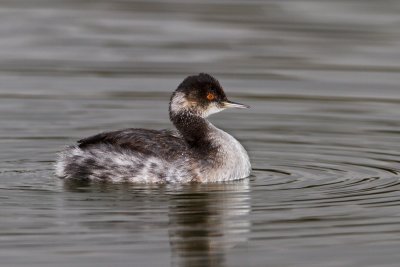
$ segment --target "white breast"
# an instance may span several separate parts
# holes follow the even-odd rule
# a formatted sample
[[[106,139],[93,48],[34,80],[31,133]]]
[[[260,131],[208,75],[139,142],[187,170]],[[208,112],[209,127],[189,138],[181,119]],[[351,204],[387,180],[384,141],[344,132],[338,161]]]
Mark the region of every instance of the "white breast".
[[[222,164],[218,168],[207,170],[206,172],[207,182],[213,182],[235,180],[241,179],[245,178],[249,176],[251,172],[251,166],[249,158],[247,152],[241,144],[233,137],[229,134],[224,131],[217,128],[211,124],[209,125],[212,129],[210,137],[213,141],[220,146],[219,155]]]

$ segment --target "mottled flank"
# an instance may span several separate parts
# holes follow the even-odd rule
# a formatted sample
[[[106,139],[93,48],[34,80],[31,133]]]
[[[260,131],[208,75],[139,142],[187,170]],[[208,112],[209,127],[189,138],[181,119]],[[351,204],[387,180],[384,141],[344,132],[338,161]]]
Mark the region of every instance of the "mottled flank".
[[[78,141],[79,145],[68,147],[64,152],[60,153],[60,158],[57,163],[56,170],[58,176],[70,179],[86,179],[102,181],[146,183],[155,183],[180,182],[178,179],[186,178],[188,183],[191,180],[196,181],[199,176],[196,166],[189,162],[190,156],[183,139],[177,137],[166,131],[158,131],[139,129],[126,129],[126,130],[104,133]]]
[[[76,146],[70,148],[61,154],[61,158],[59,162],[65,162],[57,166],[57,175],[61,177],[72,179],[86,179],[100,181],[125,182],[144,183],[169,183],[180,182],[177,177],[198,177],[195,171],[189,168],[188,162],[164,160],[158,157],[148,156],[128,150],[118,149],[108,144],[103,144],[84,150]]]
[[[67,148],[61,153],[56,164],[56,174],[60,177],[68,179],[120,182],[147,183],[167,183],[210,182],[226,181],[244,178],[250,174],[251,166],[247,153],[238,141],[227,133],[215,127],[205,119],[209,115],[225,109],[228,101],[219,83],[212,77],[206,74],[188,77],[173,94],[170,104],[170,118],[178,131],[138,129],[127,129],[118,131],[101,133],[78,141],[78,144]]]

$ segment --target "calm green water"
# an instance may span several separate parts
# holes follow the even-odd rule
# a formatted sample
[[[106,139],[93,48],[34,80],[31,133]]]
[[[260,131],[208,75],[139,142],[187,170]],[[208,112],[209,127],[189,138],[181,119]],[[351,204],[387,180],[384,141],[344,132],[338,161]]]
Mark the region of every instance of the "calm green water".
[[[161,1],[95,0],[91,1],[53,0],[12,1],[0,0],[0,183],[0,266],[66,267],[133,266],[249,266],[300,267],[399,266],[400,256],[400,1],[232,1]],[[170,94],[185,76],[203,71],[209,72],[219,78],[230,99],[252,105],[249,111],[228,111],[211,117],[214,123],[237,137],[249,151],[254,168],[253,175],[247,180],[229,184],[148,186],[100,184],[89,185],[65,184],[53,175],[52,165],[57,151],[78,139],[101,131],[128,127],[169,128],[167,107]]]

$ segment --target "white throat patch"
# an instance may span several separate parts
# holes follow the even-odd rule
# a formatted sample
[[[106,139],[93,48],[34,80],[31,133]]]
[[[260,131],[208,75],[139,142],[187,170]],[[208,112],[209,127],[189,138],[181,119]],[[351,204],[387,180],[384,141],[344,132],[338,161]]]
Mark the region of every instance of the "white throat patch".
[[[208,108],[203,112],[202,117],[206,118],[207,117],[211,115],[219,112],[225,109],[225,108],[218,107],[215,103],[211,103],[213,104],[210,104]]]

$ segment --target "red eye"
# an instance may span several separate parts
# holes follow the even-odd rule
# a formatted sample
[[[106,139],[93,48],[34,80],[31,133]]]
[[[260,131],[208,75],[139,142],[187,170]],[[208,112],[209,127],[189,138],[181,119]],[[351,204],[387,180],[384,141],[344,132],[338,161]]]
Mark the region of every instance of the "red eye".
[[[212,93],[208,93],[207,97],[208,101],[209,99],[210,101],[215,99],[215,95]]]

